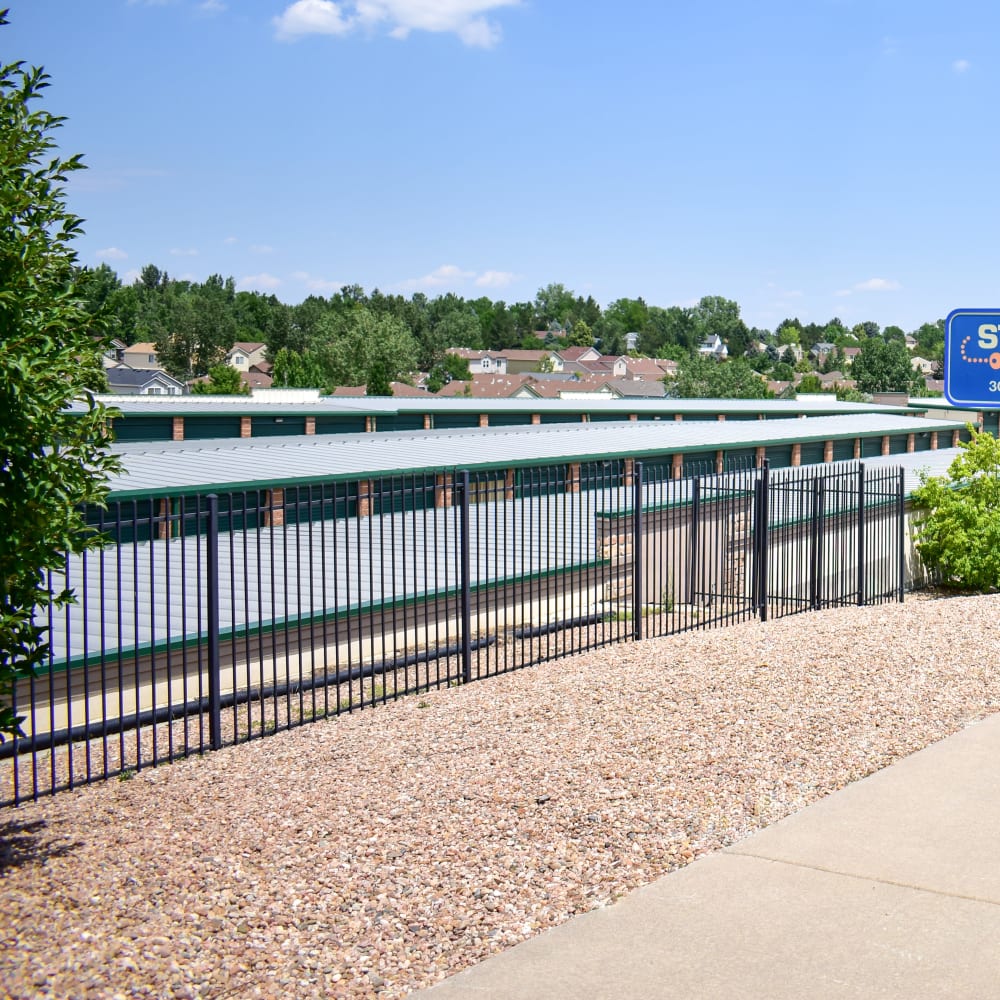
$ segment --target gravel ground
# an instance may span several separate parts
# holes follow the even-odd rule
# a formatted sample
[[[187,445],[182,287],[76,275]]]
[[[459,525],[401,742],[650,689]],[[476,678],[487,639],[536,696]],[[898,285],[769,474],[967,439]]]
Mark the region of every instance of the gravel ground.
[[[751,832],[996,710],[1000,702],[1000,597],[908,598],[904,605],[834,610],[605,648],[461,688],[445,689],[78,791],[0,814],[0,996],[20,998],[323,998],[402,997],[587,909],[607,905],[644,883]]]

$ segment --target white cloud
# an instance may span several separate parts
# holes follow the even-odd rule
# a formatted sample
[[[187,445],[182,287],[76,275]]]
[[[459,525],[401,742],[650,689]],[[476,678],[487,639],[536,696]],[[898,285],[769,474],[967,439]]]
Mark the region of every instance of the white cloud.
[[[273,247],[263,244],[251,244],[248,249],[253,253],[262,254],[268,254],[273,252]]]
[[[268,291],[279,287],[282,283],[280,279],[263,271],[261,274],[244,276],[237,283],[238,290],[249,290]]]
[[[329,294],[337,292],[348,283],[348,282],[323,279],[311,275],[307,272],[298,271],[291,274],[294,279],[303,283],[311,292],[315,292],[321,294]]]
[[[833,293],[839,297],[846,297],[851,295],[856,292],[878,292],[897,291],[902,287],[898,281],[882,278],[874,277],[857,283],[850,288],[837,290]]]
[[[855,285],[853,290],[860,291],[875,291],[875,292],[899,290],[901,286],[898,281],[874,277],[866,280]]]
[[[141,270],[136,268],[132,268],[123,273],[119,277],[123,285],[130,285],[139,280],[141,276]]]
[[[337,4],[329,0],[295,0],[280,16],[273,19],[278,40],[289,41],[311,34],[342,35],[350,31],[353,25],[344,19]]]
[[[198,256],[199,252],[196,248],[172,248],[169,252],[172,256],[189,257]]]
[[[279,40],[290,41],[311,34],[344,35],[358,28],[372,29],[384,25],[393,38],[404,39],[413,31],[456,34],[464,44],[475,47],[489,48],[498,44],[502,37],[500,26],[483,15],[499,8],[518,5],[521,0],[344,0],[338,4],[331,0],[294,0],[274,22]]]
[[[116,247],[108,247],[97,251],[95,255],[98,259],[105,260],[123,260],[127,258],[128,254],[122,250]]]
[[[502,288],[507,286],[518,279],[518,275],[512,272],[492,270],[486,270],[475,279],[475,283],[477,287]]]
[[[964,59],[957,59],[952,64],[952,68],[955,73],[962,74],[968,71],[971,66],[970,62]]]
[[[408,279],[400,283],[401,288],[413,290],[428,288],[439,288],[445,286],[454,286],[477,276],[474,271],[466,271],[453,264],[447,264],[439,267],[430,273],[421,277]]]

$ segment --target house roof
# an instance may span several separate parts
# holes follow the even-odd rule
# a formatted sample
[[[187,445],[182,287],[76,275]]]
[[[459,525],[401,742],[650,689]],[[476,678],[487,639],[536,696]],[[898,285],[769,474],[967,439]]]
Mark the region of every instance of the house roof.
[[[505,398],[522,387],[526,383],[532,381],[531,373],[509,375],[489,374],[474,375],[470,380],[453,380],[442,387],[437,396],[448,397],[467,395],[476,398]]]
[[[125,352],[148,353],[156,353],[156,348],[154,342],[138,342],[125,348]]]
[[[956,430],[955,420],[934,420],[913,415],[865,413],[852,415],[758,421],[608,421],[439,431],[382,432],[255,439],[228,438],[198,441],[116,445],[113,450],[123,459],[123,471],[111,480],[112,494],[178,495],[213,488],[239,489],[300,482],[341,481],[419,471],[446,471],[453,468],[486,469],[584,461],[605,461],[608,456],[625,454],[639,458],[678,453],[699,453],[835,439]],[[920,452],[925,465],[933,453]]]
[[[497,353],[497,356],[501,356],[506,358],[510,361],[540,361],[545,358],[551,356],[554,352],[550,350],[505,350]]]
[[[393,397],[421,397],[426,399],[429,394],[425,388],[421,388],[402,382],[395,381],[391,383]]]
[[[235,342],[230,350],[229,354],[239,350],[247,354],[251,354],[261,349],[266,348],[266,343],[260,342]]]
[[[176,387],[183,388],[184,382],[175,378],[165,371],[154,369],[137,369],[121,366],[106,369],[109,387],[113,388],[117,386],[141,387],[156,382]]]

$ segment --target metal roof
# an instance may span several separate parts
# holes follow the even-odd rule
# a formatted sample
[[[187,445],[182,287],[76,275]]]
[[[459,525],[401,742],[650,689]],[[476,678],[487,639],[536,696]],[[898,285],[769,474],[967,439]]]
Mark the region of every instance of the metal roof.
[[[444,471],[460,467],[472,470],[574,462],[600,461],[623,456],[640,458],[678,453],[744,449],[778,444],[955,430],[955,421],[931,421],[913,415],[868,413],[765,421],[663,421],[576,423],[442,431],[418,431],[171,442],[120,444],[113,449],[123,459],[125,471],[111,480],[112,494],[176,494],[214,489],[244,489],[311,481],[355,480],[411,472]]]
[[[429,394],[425,397],[322,397],[294,400],[279,397],[194,395],[150,397],[98,395],[97,400],[118,408],[125,415],[158,415],[166,417],[200,414],[266,415],[394,415],[408,413],[564,413],[568,415],[584,413],[693,414],[746,413],[781,416],[911,412],[921,404],[919,400],[912,401],[909,407],[868,403],[841,402],[831,396],[828,401],[790,400],[634,398],[624,399],[571,399],[440,397]],[[85,412],[86,406],[81,403],[72,403],[70,412]]]

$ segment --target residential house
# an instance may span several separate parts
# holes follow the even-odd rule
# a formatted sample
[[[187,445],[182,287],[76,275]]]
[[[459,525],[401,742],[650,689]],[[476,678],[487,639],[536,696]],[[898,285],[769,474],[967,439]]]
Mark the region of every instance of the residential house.
[[[120,362],[132,369],[145,370],[164,370],[159,362],[155,346],[153,342],[141,342],[129,346],[121,352]]]
[[[728,347],[721,338],[716,334],[714,334],[700,345],[698,351],[701,356],[708,357],[712,357],[718,360],[725,360],[728,356]]]
[[[555,367],[555,353],[548,350],[504,350],[503,355],[506,360],[506,372],[510,374],[529,373],[541,370],[543,362],[549,362]]]
[[[446,352],[461,358],[467,362],[471,375],[486,374],[507,374],[507,359],[501,353],[461,348],[449,348]]]
[[[826,360],[828,356],[836,350],[836,345],[829,342],[818,342],[810,349],[809,353],[810,357],[816,365],[822,365]]]
[[[242,372],[249,372],[253,366],[265,361],[267,345],[259,342],[236,342],[226,356],[226,363]]]
[[[113,338],[102,353],[102,363],[105,368],[110,368],[122,363],[123,352],[128,348],[124,341]]]
[[[186,388],[183,382],[175,378],[165,371],[152,369],[136,369],[121,365],[106,370],[110,394],[157,396],[164,395],[177,396],[186,394]]]
[[[914,356],[911,360],[911,364],[914,370],[926,377],[933,376],[935,367],[935,362],[919,356]]]

